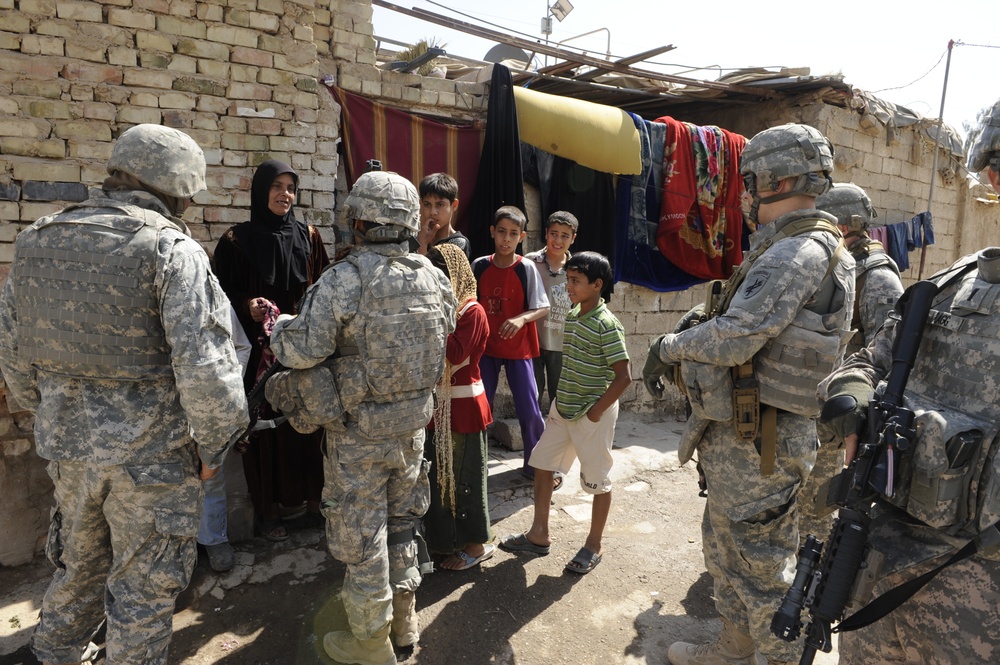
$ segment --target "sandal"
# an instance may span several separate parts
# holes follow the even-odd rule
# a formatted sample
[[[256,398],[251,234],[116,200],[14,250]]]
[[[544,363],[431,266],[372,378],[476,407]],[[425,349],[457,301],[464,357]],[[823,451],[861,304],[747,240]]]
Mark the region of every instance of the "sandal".
[[[581,575],[587,574],[596,568],[598,564],[602,561],[602,555],[595,553],[585,547],[580,549],[574,557],[565,566],[566,571]]]
[[[268,519],[262,518],[256,518],[255,523],[258,532],[266,539],[272,542],[282,542],[289,539],[289,534],[287,529],[280,518],[272,518]]]
[[[452,555],[461,562],[461,566],[454,568],[446,568],[442,565],[441,570],[460,571],[467,570],[491,558],[494,554],[496,550],[496,546],[492,544],[485,544],[483,554],[477,557],[473,557],[462,550],[455,551]]]
[[[527,552],[542,556],[548,555],[550,551],[550,546],[546,545],[539,545],[530,541],[525,533],[507,535],[500,541],[499,546],[502,549],[509,552]]]
[[[553,491],[559,490],[562,486],[564,481],[564,477],[562,473],[558,472],[554,472],[553,487]]]

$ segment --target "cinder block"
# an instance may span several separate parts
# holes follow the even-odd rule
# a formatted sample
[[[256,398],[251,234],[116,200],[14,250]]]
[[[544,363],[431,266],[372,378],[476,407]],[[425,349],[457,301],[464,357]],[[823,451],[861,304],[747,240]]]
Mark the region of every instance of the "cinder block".
[[[253,65],[259,67],[273,67],[273,56],[271,53],[254,48],[237,46],[232,49],[231,58],[231,62],[240,64]]]
[[[110,157],[113,146],[111,143],[78,141],[72,139],[67,141],[68,149],[68,157],[106,164]]]
[[[176,74],[196,74],[198,70],[198,59],[178,54],[174,54],[169,57],[169,63],[167,66],[167,70]]]
[[[27,34],[22,36],[21,43],[21,52],[25,54],[33,55],[63,56],[65,52],[65,40],[62,38]]]
[[[273,14],[268,14],[257,12],[250,12],[248,16],[249,24],[249,28],[269,34],[274,34],[278,33],[280,26],[280,21],[279,17]]]
[[[273,150],[303,153],[313,153],[316,151],[315,140],[303,137],[270,136],[270,148]]]
[[[103,22],[103,14],[101,5],[93,2],[73,2],[65,0],[59,0],[56,5],[56,17],[63,19],[68,19],[78,21]]]
[[[139,31],[136,35],[136,44],[139,49],[160,51],[168,53],[173,53],[173,43],[171,39],[163,34],[157,32]]]
[[[178,40],[176,47],[176,52],[194,57],[207,59],[217,61],[228,61],[230,56],[230,50],[226,45],[202,40],[184,38]]]
[[[159,110],[155,109],[131,107],[124,107],[119,109],[117,116],[117,121],[132,124],[141,124],[145,123],[160,124],[161,120],[161,114]]]
[[[232,99],[244,99],[266,101],[270,100],[273,96],[269,87],[253,83],[237,82],[233,82],[228,87],[226,96]]]
[[[161,109],[168,109],[191,110],[195,108],[196,101],[193,96],[179,92],[171,92],[169,93],[164,93],[159,96],[159,105]]]
[[[208,28],[205,22],[197,19],[191,19],[173,16],[167,16],[161,15],[156,17],[156,30],[161,33],[195,39],[207,39]]]
[[[87,199],[88,191],[84,184],[77,182],[50,182],[24,181],[22,185],[22,200],[35,201],[83,201]]]
[[[222,82],[206,78],[191,76],[181,76],[173,80],[172,85],[173,90],[201,95],[223,96],[226,92],[226,84]]]
[[[123,74],[121,69],[117,67],[104,65],[94,65],[75,63],[67,63],[61,68],[60,76],[65,79],[72,81],[84,81],[96,83],[105,83],[113,85],[120,85],[123,81]]]
[[[212,25],[208,27],[206,37],[208,41],[221,43],[236,46],[242,46],[252,48],[258,47],[258,33],[252,30],[229,25]]]
[[[63,159],[66,155],[65,142],[59,139],[51,139],[41,140],[13,137],[0,137],[0,153],[25,156]]]
[[[110,8],[108,11],[108,23],[111,25],[137,29],[152,30],[156,30],[156,15],[148,13],[131,11],[126,9],[118,8]]]
[[[41,139],[47,136],[49,128],[49,124],[44,121],[21,118],[4,118],[0,117],[0,136],[8,136],[24,138],[34,138]]]
[[[168,90],[172,89],[174,77],[171,73],[163,71],[154,71],[139,69],[128,69],[124,71],[123,81],[126,86],[152,88]]]
[[[0,181],[0,201],[19,201],[21,188],[18,184],[11,182],[6,182]]]
[[[107,123],[98,121],[82,120],[72,120],[56,123],[53,127],[53,133],[57,138],[70,139],[104,141],[112,141],[111,128]],[[50,180],[62,180],[57,178],[50,178]]]
[[[253,66],[232,64],[230,67],[230,80],[234,82],[251,83],[257,83],[259,68]]]
[[[109,64],[117,66],[134,67],[137,65],[137,52],[133,49],[125,47],[109,47],[107,54]]]
[[[225,81],[229,78],[230,66],[229,62],[219,62],[202,59],[197,59],[197,73]],[[225,89],[225,83],[219,82],[223,90]]]

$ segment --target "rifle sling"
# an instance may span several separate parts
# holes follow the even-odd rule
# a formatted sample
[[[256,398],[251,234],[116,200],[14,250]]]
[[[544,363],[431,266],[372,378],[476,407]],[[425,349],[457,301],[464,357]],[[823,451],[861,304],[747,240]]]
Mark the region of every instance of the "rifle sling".
[[[887,615],[908,600],[945,568],[972,556],[981,550],[996,548],[1000,543],[1000,522],[991,526],[952,555],[947,561],[918,577],[908,581],[884,593],[838,624],[831,632],[848,632],[864,628]]]

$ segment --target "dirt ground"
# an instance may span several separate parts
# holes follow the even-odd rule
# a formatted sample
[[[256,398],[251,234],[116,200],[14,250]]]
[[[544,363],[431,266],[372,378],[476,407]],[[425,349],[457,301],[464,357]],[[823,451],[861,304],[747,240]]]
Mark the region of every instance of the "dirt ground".
[[[565,573],[563,567],[582,544],[589,528],[590,500],[571,475],[562,489],[554,494],[551,517],[553,547],[546,557],[500,552],[471,571],[439,571],[427,576],[417,595],[422,634],[415,651],[400,656],[401,663],[421,665],[486,664],[534,665],[563,664],[597,665],[666,663],[667,647],[676,640],[699,642],[714,639],[720,627],[711,596],[711,582],[703,566],[700,527],[704,499],[697,497],[696,473],[691,466],[677,468],[674,444],[649,439],[675,438],[681,423],[620,422],[618,468],[602,563],[588,576]],[[290,541],[274,544],[259,538],[239,545],[236,569],[219,577],[201,560],[190,586],[179,599],[170,662],[185,665],[301,664],[332,663],[322,652],[321,640],[326,631],[346,628],[346,618],[338,596],[344,568],[327,555],[320,530],[293,529]],[[40,561],[28,566],[0,571],[0,607],[0,654],[0,665],[36,664],[25,645],[50,573],[45,561]],[[497,537],[527,529],[531,518],[529,487],[517,472],[519,454],[491,448],[491,503]],[[837,658],[821,654],[816,663],[828,665]]]

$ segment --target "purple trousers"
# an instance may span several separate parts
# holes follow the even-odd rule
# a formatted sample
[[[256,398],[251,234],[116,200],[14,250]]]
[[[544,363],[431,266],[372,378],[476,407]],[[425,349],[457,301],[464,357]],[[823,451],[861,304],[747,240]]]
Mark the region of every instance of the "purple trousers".
[[[479,365],[487,398],[492,409],[498,384],[501,368],[506,368],[506,376],[513,398],[517,417],[519,422],[524,448],[524,460],[523,467],[525,475],[533,477],[534,469],[527,464],[530,455],[544,429],[544,421],[538,405],[537,387],[532,359],[511,360],[482,355]]]

